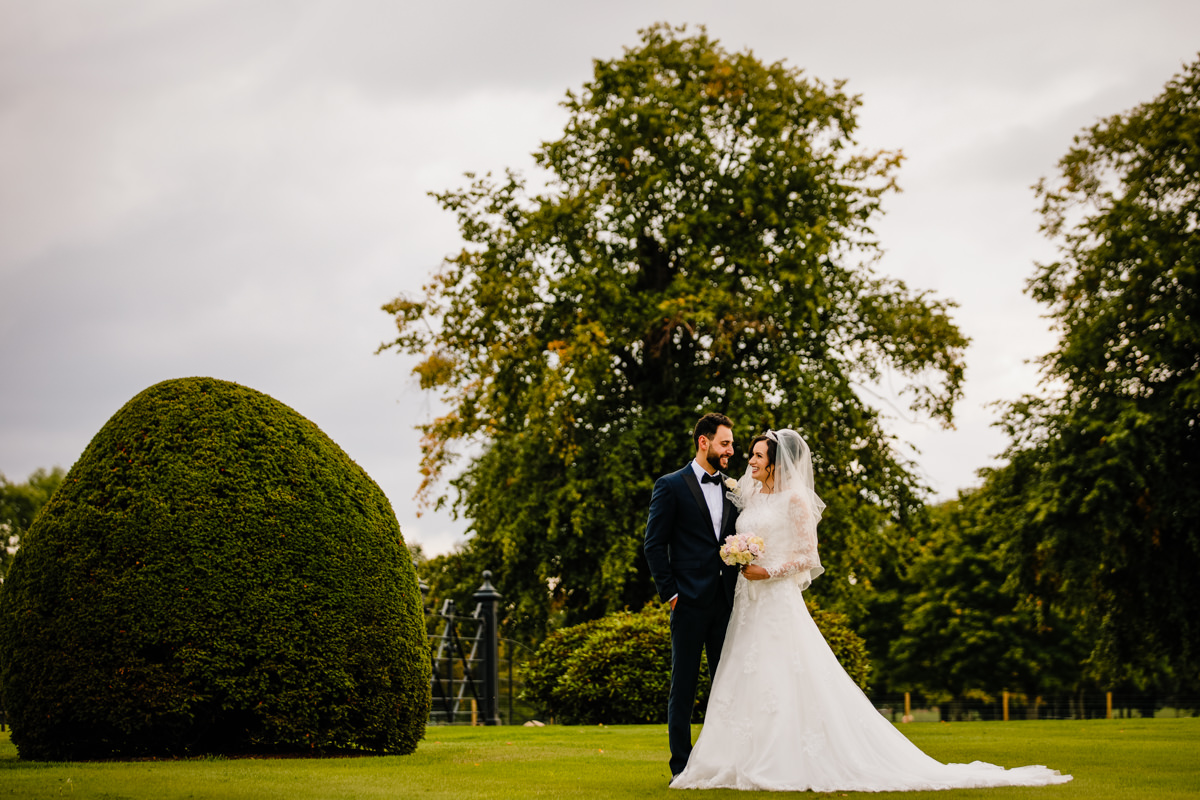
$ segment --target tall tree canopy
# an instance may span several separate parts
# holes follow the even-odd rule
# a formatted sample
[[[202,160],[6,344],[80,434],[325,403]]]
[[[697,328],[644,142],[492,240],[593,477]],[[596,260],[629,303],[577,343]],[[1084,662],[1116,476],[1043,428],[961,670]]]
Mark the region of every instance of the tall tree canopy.
[[[448,411],[422,428],[426,499],[434,498],[457,452],[472,456],[454,479],[459,511],[472,522],[468,558],[496,570],[511,604],[509,618],[534,631],[558,608],[569,623],[627,605],[637,607],[654,595],[639,549],[653,479],[684,464],[691,454],[690,428],[704,410],[721,410],[735,418],[742,441],[763,427],[795,426],[812,444],[819,491],[830,506],[822,527],[829,591],[845,582],[884,519],[903,515],[919,504],[917,483],[856,387],[887,374],[906,388],[913,408],[947,424],[961,388],[964,339],[948,316],[948,304],[876,275],[870,267],[878,252],[870,226],[901,158],[897,152],[862,152],[853,141],[859,99],[780,63],[766,65],[749,53],[729,53],[707,35],[656,24],[622,58],[595,62],[593,79],[563,101],[570,116],[561,139],[543,144],[534,156],[549,178],[545,190],[533,190],[515,173],[435,196],[457,216],[467,248],[445,262],[420,297],[401,297],[383,307],[396,318],[399,336],[382,347],[418,355],[421,386],[440,392]]]
[[[1022,498],[1022,515],[1013,522],[1021,535],[1019,577],[1029,589],[1083,611],[1098,635],[1093,661],[1112,671],[1165,658],[1193,678],[1200,672],[1200,580],[1200,359],[1200,62],[1195,62],[1168,83],[1160,97],[1100,122],[1079,136],[1059,164],[1061,174],[1039,185],[1045,232],[1060,245],[1060,259],[1040,267],[1030,284],[1031,295],[1048,306],[1060,333],[1059,344],[1041,363],[1052,394],[1014,403],[1006,420],[1011,436],[1012,490]]]

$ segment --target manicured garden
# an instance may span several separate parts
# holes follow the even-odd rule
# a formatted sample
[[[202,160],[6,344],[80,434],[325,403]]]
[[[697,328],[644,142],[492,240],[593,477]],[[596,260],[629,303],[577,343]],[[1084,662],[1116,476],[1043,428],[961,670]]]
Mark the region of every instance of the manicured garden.
[[[97,762],[31,762],[19,760],[6,732],[0,734],[0,798],[188,798],[322,800],[361,798],[454,798],[583,797],[644,798],[681,796],[667,789],[665,725],[636,726],[458,727],[431,727],[415,753],[409,756],[333,758],[215,758],[169,761]],[[903,726],[902,731],[927,752],[943,761],[989,760],[1009,767],[1040,762],[1074,775],[1072,783],[1051,787],[939,791],[938,800],[967,797],[1114,800],[1131,798],[1193,798],[1200,794],[1200,718],[1087,721],[920,723]],[[737,797],[740,793],[716,790],[704,796]]]

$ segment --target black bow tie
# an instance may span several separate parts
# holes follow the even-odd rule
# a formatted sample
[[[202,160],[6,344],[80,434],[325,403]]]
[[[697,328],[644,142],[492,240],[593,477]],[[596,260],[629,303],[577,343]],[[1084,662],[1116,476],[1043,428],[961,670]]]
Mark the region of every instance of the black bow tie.
[[[701,483],[703,484],[707,483],[720,484],[721,483],[721,479],[719,474],[704,474],[701,478]]]

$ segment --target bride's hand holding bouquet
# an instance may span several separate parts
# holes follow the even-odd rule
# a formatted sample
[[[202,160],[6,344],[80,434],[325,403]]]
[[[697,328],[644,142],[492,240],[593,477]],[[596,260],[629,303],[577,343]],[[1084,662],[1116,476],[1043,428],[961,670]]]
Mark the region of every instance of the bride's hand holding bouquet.
[[[742,575],[749,580],[764,580],[771,577],[770,573],[764,568],[755,564],[750,564],[742,567]]]

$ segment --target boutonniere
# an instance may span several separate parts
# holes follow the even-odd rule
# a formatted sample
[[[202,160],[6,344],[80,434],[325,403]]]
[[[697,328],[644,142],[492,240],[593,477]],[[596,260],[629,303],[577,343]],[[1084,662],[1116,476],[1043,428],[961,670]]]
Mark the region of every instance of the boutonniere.
[[[734,478],[725,477],[723,484],[727,490],[727,497],[738,510],[743,510],[747,499],[742,495],[740,484]]]

